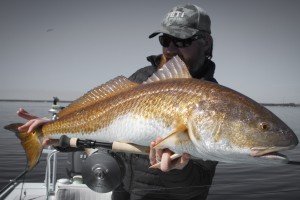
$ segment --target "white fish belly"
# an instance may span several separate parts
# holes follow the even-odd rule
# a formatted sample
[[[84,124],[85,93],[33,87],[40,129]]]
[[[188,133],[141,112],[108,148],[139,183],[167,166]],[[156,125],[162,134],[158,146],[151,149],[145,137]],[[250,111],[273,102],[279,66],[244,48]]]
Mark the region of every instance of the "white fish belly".
[[[132,143],[145,146],[149,146],[151,142],[155,140],[158,136],[163,138],[170,134],[174,129],[173,127],[167,127],[166,124],[159,120],[155,119],[146,119],[142,117],[129,113],[127,114],[119,117],[112,121],[110,125],[105,128],[100,129],[93,133],[64,133],[69,137],[73,137],[81,139],[88,139],[95,140],[101,142],[110,142],[117,141],[121,142]],[[53,139],[59,139],[62,134],[54,134],[50,137]]]
[[[151,141],[153,141],[159,136],[163,138],[170,134],[173,129],[172,127],[167,127],[166,124],[159,120],[155,119],[146,119],[143,117],[135,115],[131,113],[127,114],[119,117],[115,120],[106,128],[99,131],[98,135],[98,139],[106,141],[117,141],[122,142],[133,143],[145,146],[149,146]]]

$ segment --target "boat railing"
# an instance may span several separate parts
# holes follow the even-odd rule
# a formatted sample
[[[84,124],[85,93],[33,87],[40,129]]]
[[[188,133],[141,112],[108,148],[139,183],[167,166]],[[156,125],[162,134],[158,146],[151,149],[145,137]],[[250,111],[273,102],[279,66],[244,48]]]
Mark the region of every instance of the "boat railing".
[[[47,154],[45,180],[44,180],[46,188],[46,192],[47,200],[50,198],[48,197],[55,195],[55,191],[57,176],[57,153],[60,152],[54,149],[47,148],[49,149],[43,149],[43,154]],[[25,170],[22,172],[17,176],[13,179],[9,181],[9,183],[3,187],[0,191],[0,200],[2,200],[10,194],[10,192],[14,190],[20,182],[23,182],[20,180],[24,180],[23,178],[28,172],[28,170]]]
[[[51,149],[45,149],[44,148],[43,153],[47,153],[47,161],[45,177],[45,181],[47,196],[47,200],[48,200],[49,196],[53,195],[55,194],[55,190],[57,177],[57,154],[59,151]]]

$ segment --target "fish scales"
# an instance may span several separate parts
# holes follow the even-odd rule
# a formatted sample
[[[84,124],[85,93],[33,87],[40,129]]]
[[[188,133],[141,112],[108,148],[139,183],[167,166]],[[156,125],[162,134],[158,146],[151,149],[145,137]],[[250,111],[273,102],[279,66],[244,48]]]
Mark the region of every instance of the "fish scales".
[[[101,134],[109,134],[112,139],[118,139],[120,134],[125,134],[123,133],[116,133],[112,136],[110,130],[105,129],[110,125],[121,117],[129,113],[137,119],[160,121],[156,125],[163,124],[165,125],[162,127],[171,128],[176,124],[186,124],[189,112],[194,107],[200,102],[208,99],[215,84],[194,79],[176,79],[157,82],[150,84],[141,85],[138,87],[112,97],[93,105],[75,112],[71,115],[67,115],[52,123],[43,126],[43,130],[44,135],[50,138],[56,138],[51,135],[69,134],[71,133],[75,134],[77,133],[82,134],[83,138],[88,136],[97,132],[100,139],[101,139]],[[140,138],[144,136],[143,130],[141,130],[140,135],[135,136]],[[152,139],[156,137],[160,133],[153,133]],[[127,128],[127,130],[129,135],[131,130]],[[134,121],[128,122],[134,125]],[[158,127],[156,131],[162,131]],[[148,142],[149,136],[146,136]],[[126,141],[130,143],[135,141]]]

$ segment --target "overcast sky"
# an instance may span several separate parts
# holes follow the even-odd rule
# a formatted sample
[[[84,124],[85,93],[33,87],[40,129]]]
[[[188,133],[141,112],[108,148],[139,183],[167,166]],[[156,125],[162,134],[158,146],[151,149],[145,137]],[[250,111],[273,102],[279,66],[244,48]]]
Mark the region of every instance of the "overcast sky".
[[[62,100],[74,100],[90,89],[116,76],[121,75],[129,76],[138,69],[147,65],[146,56],[156,54],[160,54],[162,50],[157,38],[148,39],[149,34],[158,29],[163,16],[175,5],[190,2],[202,7],[210,15],[212,23],[212,35],[214,39],[214,47],[213,60],[216,64],[216,71],[215,76],[219,83],[236,90],[259,102],[269,103],[287,103],[291,102],[300,103],[300,68],[299,64],[300,52],[300,1],[296,0],[204,0],[192,1],[164,0],[118,0],[96,1],[82,0],[78,1],[54,0],[35,1],[29,0],[24,1],[0,0],[0,99],[34,99],[51,100],[53,96],[57,96]]]

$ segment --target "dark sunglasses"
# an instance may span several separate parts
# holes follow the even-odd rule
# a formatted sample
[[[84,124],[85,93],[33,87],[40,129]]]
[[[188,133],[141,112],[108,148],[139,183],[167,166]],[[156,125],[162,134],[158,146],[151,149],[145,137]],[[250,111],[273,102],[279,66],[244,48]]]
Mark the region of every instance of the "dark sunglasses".
[[[172,41],[175,46],[179,48],[187,47],[191,45],[193,41],[197,40],[203,37],[199,36],[201,35],[196,35],[190,38],[185,39],[181,39],[173,37],[166,35],[161,35],[160,37],[159,35],[159,40],[160,44],[164,47],[168,47],[169,46],[171,41]]]

